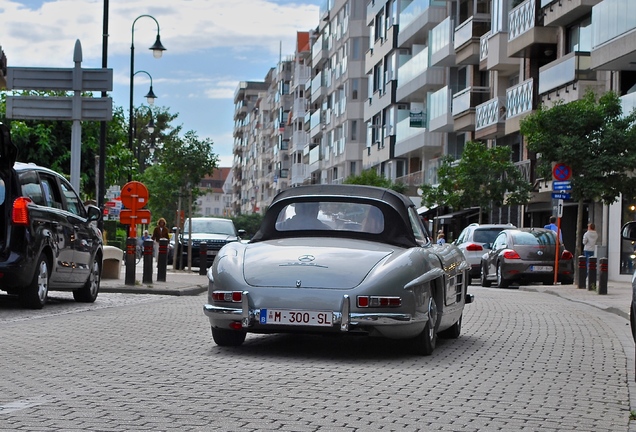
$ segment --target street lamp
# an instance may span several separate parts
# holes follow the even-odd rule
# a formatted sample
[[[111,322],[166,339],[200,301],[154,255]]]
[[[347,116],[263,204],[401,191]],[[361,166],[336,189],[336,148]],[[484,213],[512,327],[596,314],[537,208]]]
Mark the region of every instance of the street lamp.
[[[136,155],[138,162],[141,163],[139,145],[136,152],[134,150],[134,136],[136,136],[136,121],[134,112],[134,108],[131,104],[130,136],[130,149],[134,156]],[[142,73],[146,74],[150,80],[150,87],[148,92],[145,96],[149,105],[153,105],[155,100],[157,97],[153,91],[152,77],[146,70],[139,70],[133,74],[133,79],[136,74]],[[154,131],[154,122],[151,108],[147,107],[150,115],[150,121],[146,128],[151,135]],[[132,171],[133,169],[132,158],[130,162],[129,181],[132,181]]]
[[[130,69],[130,83],[129,106],[129,117],[130,115],[129,124],[129,150],[134,154],[133,143],[133,87],[135,71],[134,70],[134,30],[135,24],[140,18],[147,17],[152,19],[157,24],[157,35],[155,43],[150,48],[153,52],[153,56],[156,58],[160,58],[166,49],[161,43],[160,38],[160,28],[156,19],[150,15],[145,14],[139,16],[133,21],[131,29],[131,46]],[[156,97],[152,91],[152,80],[149,94],[147,96],[149,103],[153,103]],[[132,172],[129,173],[129,181],[132,180]],[[152,102],[150,102],[149,95],[152,95]]]
[[[152,161],[154,154],[154,139],[153,134],[155,130],[155,124],[151,107],[147,107],[148,110],[147,115],[149,119],[148,123],[144,126],[149,135],[148,139],[150,143],[148,152]],[[144,171],[146,164],[148,158],[144,154],[142,150],[142,142],[140,138],[136,148],[135,156],[139,165],[140,172]],[[133,125],[134,135],[138,138],[138,131],[137,127],[140,119],[144,118],[144,122],[146,116],[141,117],[137,109],[136,112]],[[132,164],[131,162],[130,169],[132,173]]]

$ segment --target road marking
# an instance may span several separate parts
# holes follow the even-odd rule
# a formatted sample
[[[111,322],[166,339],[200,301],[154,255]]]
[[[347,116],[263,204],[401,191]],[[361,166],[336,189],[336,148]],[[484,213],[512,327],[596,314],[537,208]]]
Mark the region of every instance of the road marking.
[[[36,397],[12,402],[2,405],[0,405],[0,415],[6,414],[17,411],[29,408],[43,404],[49,402],[49,400],[45,398],[45,395],[41,395]]]

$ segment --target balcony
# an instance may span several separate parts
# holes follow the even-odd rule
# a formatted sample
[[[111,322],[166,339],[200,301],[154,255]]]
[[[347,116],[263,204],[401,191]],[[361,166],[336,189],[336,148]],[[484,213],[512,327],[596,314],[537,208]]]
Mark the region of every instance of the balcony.
[[[321,134],[325,126],[323,120],[322,110],[318,109],[311,115],[310,126],[310,138],[313,138]]]
[[[507,51],[508,57],[543,57],[546,50],[556,51],[557,37],[557,27],[543,27],[542,22],[542,16],[541,12],[538,8],[537,0],[527,0],[509,12],[508,28],[509,27]]]
[[[568,85],[581,81],[596,81],[596,72],[590,68],[591,61],[591,57],[590,53],[582,52],[572,52],[540,68],[539,73],[539,86],[538,91],[539,95],[543,95],[564,89],[568,92],[573,90],[578,94],[570,96],[571,100],[579,99],[582,94],[580,85],[573,89],[568,88]]]
[[[636,60],[636,17],[636,1],[605,0],[593,8],[592,23],[592,39],[593,43],[591,55],[591,68],[597,70],[632,70]]]
[[[455,60],[454,35],[454,20],[450,17],[448,17],[431,31],[430,44],[431,57],[430,62],[431,66],[448,67],[456,65]]]
[[[291,181],[292,185],[299,185],[303,184],[308,177],[308,165],[301,163],[296,163],[291,165]]]
[[[320,36],[312,46],[312,65],[318,65],[322,62],[328,59],[329,52],[328,51],[328,39],[322,36]]]
[[[429,54],[428,47],[424,47],[420,52],[415,55],[398,69],[398,86],[396,92],[396,100],[403,102],[420,102],[426,99],[426,94],[431,91],[437,90],[444,85],[445,73],[444,68],[432,67],[428,67],[429,64],[428,59]]]
[[[309,165],[308,169],[309,173],[312,173],[321,170],[321,159],[322,159],[320,150],[320,146],[317,146],[309,151]]]
[[[429,95],[427,104],[429,116],[429,130],[432,132],[454,132],[454,125],[451,106],[452,106],[452,90],[446,86],[436,92]]]
[[[319,100],[327,94],[326,76],[326,72],[321,71],[312,79],[311,86],[311,102],[314,103]]]
[[[437,154],[442,150],[443,146],[442,134],[431,132],[427,129],[422,127],[411,127],[409,116],[399,122],[397,125],[395,151],[395,157],[415,155],[421,157],[430,157]]]
[[[486,102],[478,105],[476,109],[475,139],[491,139],[503,137],[505,134],[505,124],[506,114],[505,99],[502,97],[496,97]]]
[[[541,6],[544,17],[544,26],[564,26],[569,24],[588,14],[592,11],[592,7],[601,2],[603,0],[570,0],[566,1],[560,0],[541,0]]]
[[[519,125],[522,118],[532,112],[534,102],[533,98],[534,88],[534,84],[533,79],[529,79],[506,90],[506,117],[505,134],[507,135],[519,131]]]
[[[417,189],[421,187],[424,183],[425,171],[419,171],[412,173],[405,176],[398,177],[395,179],[395,183],[400,183],[408,187],[409,194],[413,193],[417,193]]]
[[[290,150],[292,152],[302,151],[307,146],[308,142],[308,134],[304,131],[299,131],[297,130],[292,133],[292,136]]]
[[[432,29],[446,18],[446,1],[442,0],[413,0],[399,15],[399,22],[398,45],[402,47],[411,45],[424,43],[428,37],[428,33]]]
[[[480,70],[494,71],[498,71],[500,76],[506,76],[519,71],[520,58],[508,57],[507,51],[508,41],[508,32],[497,32],[493,34],[489,31],[480,37]]]
[[[454,129],[456,132],[471,131],[475,131],[476,119],[476,106],[486,101],[489,97],[490,91],[489,87],[469,87],[453,95],[452,106],[452,112],[454,124]]]
[[[490,28],[490,17],[486,18],[470,17],[456,28],[454,34],[454,46],[456,58],[456,64],[461,65],[478,64],[480,57],[480,39],[482,35],[489,32]]]

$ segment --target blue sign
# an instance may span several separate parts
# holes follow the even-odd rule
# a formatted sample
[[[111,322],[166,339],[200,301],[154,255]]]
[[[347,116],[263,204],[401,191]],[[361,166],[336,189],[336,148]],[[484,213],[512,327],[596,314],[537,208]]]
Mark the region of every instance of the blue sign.
[[[569,181],[553,181],[552,185],[554,191],[559,191],[570,190],[572,189],[571,182]]]
[[[561,193],[553,192],[552,194],[552,198],[555,199],[571,200],[571,195],[568,193]]]

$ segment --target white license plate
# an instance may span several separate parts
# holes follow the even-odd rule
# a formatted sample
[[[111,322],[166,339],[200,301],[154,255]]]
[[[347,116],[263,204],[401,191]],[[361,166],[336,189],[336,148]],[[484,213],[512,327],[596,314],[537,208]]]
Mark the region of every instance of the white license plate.
[[[311,326],[333,326],[333,314],[329,311],[317,311],[295,310],[265,309],[261,309],[260,314],[260,324],[292,325]]]
[[[542,271],[544,272],[553,271],[553,267],[551,266],[530,266],[530,270],[533,271]]]

